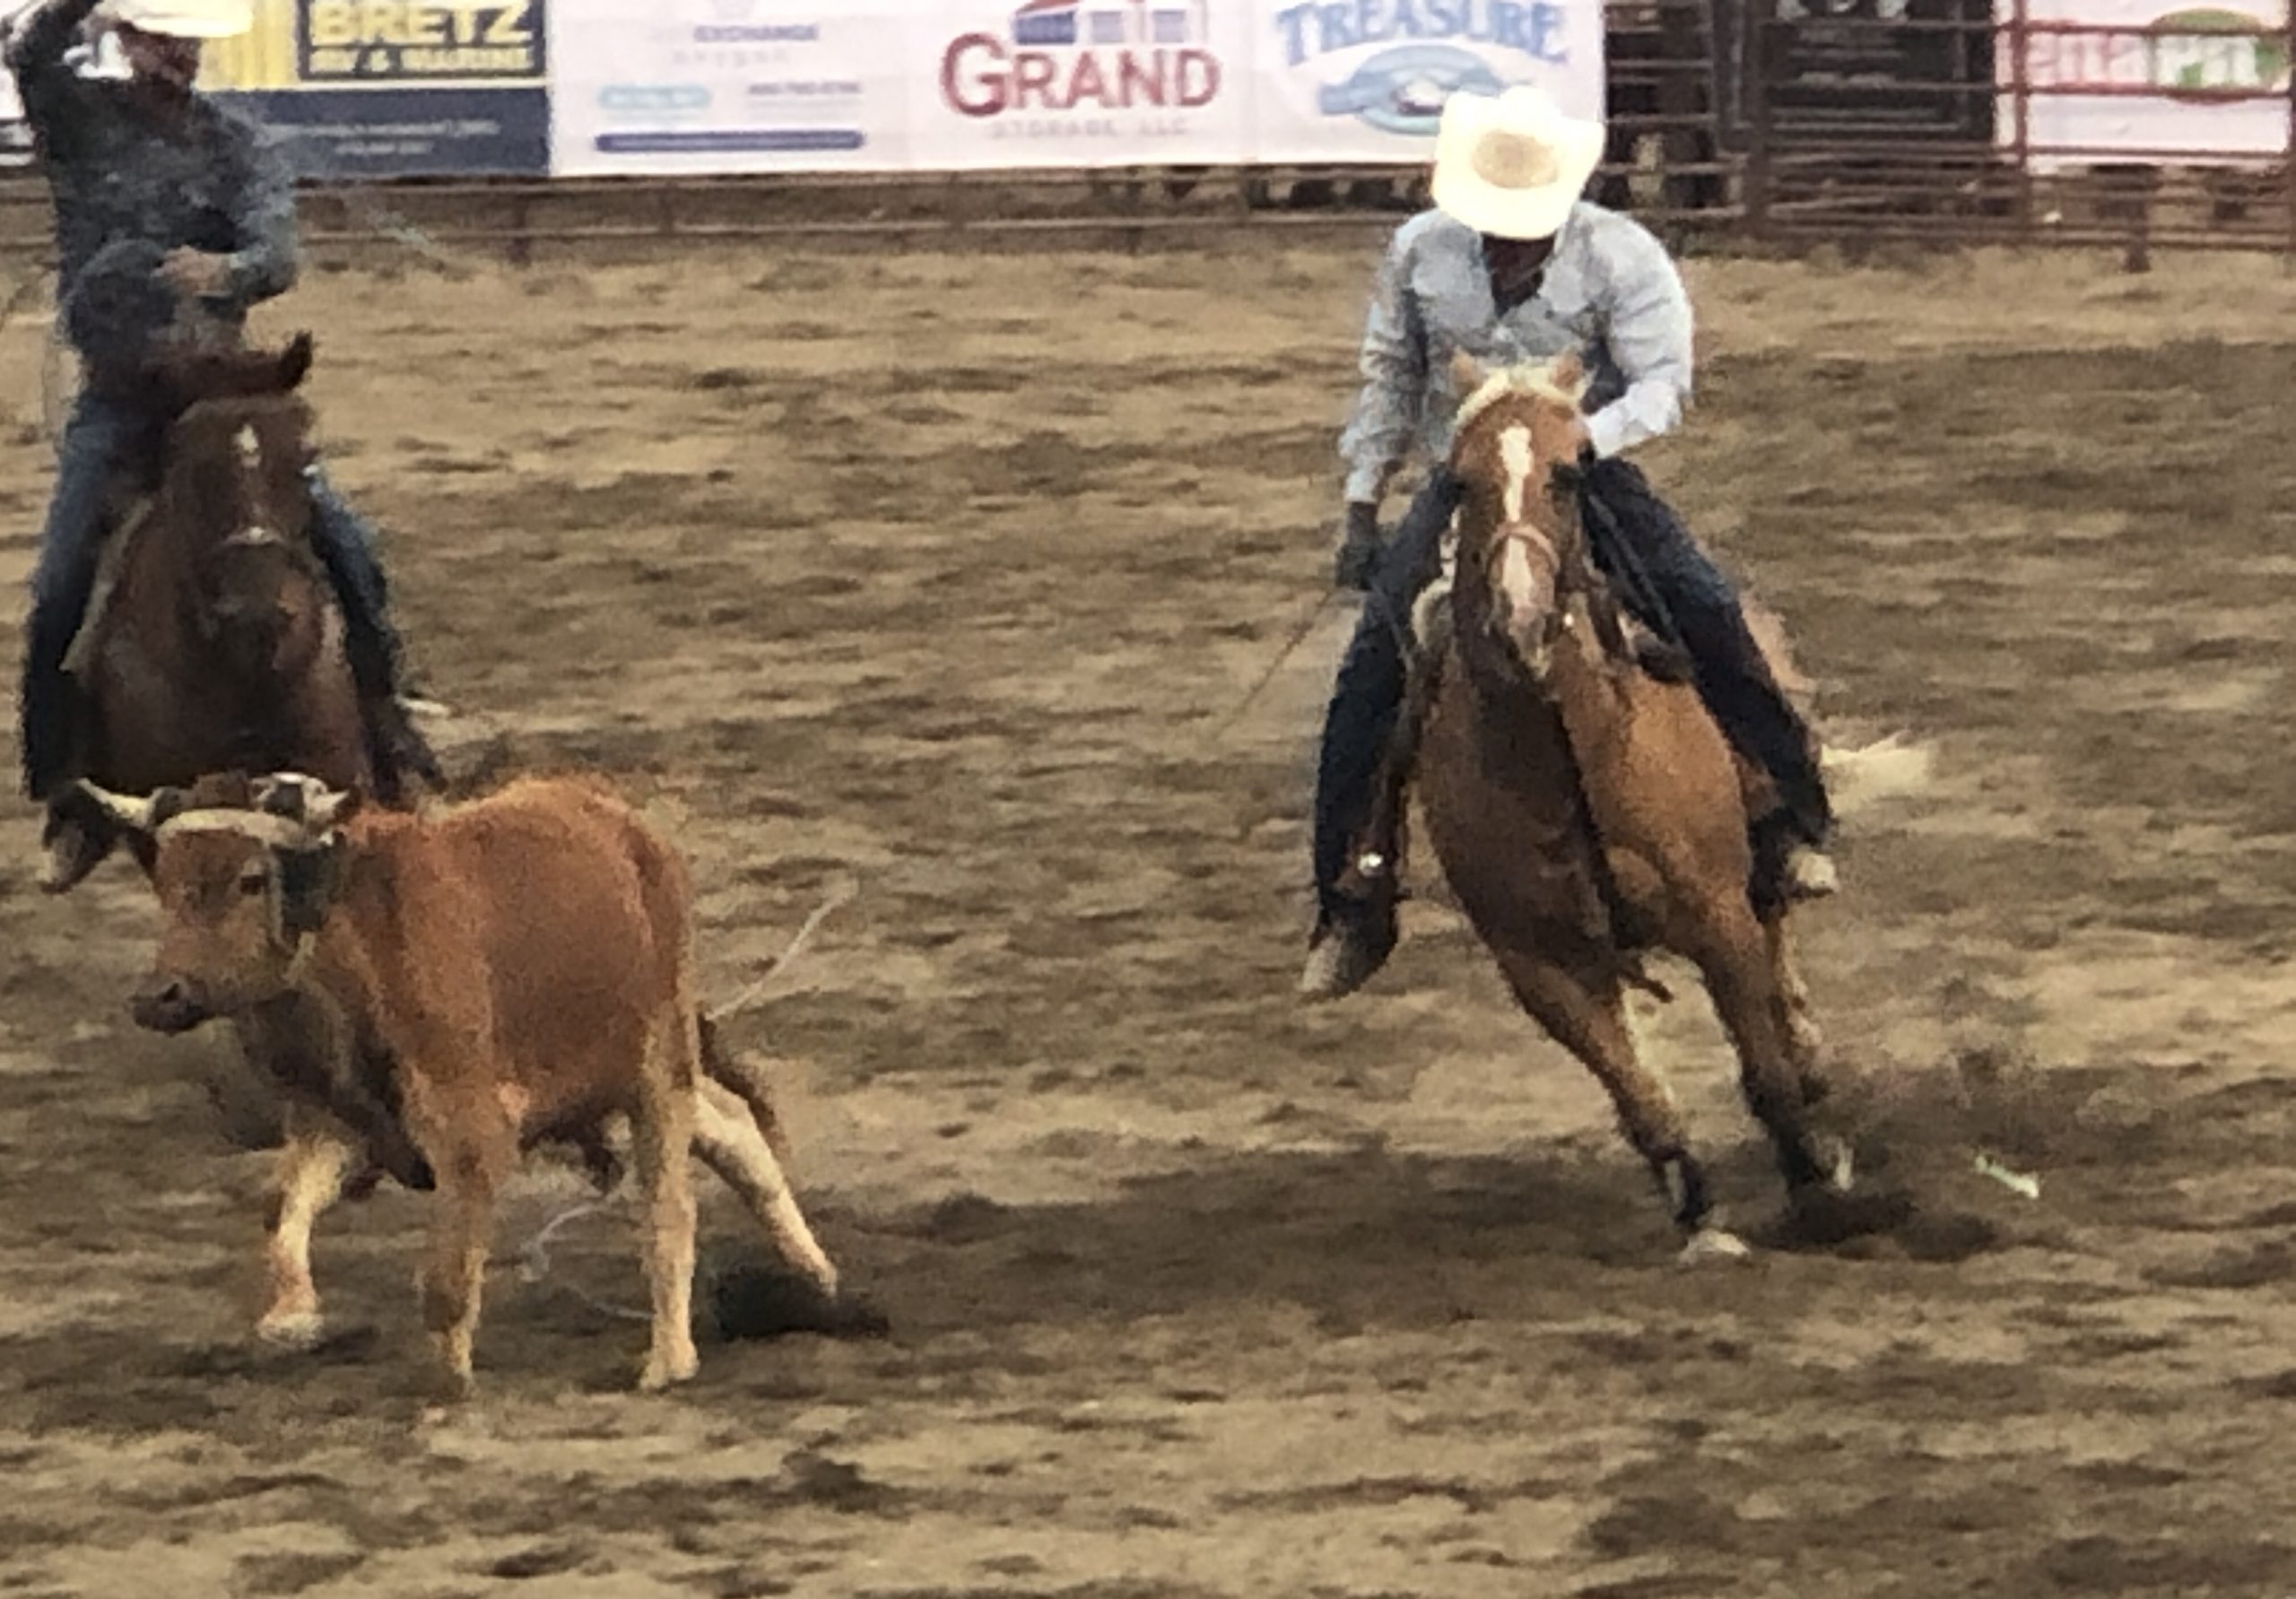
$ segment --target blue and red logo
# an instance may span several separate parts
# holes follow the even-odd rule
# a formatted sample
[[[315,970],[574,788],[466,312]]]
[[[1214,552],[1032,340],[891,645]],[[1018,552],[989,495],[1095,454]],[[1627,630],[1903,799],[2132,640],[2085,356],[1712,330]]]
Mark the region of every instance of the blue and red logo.
[[[944,53],[941,78],[944,99],[952,109],[969,117],[989,118],[1006,113],[1198,108],[1216,98],[1222,80],[1221,64],[1209,48],[1209,0],[1025,0],[1012,13],[1004,33],[969,32],[952,41]]]

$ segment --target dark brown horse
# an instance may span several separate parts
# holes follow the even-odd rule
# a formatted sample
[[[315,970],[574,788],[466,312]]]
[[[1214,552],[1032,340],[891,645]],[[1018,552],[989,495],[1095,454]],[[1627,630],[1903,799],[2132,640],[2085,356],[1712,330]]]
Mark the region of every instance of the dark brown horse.
[[[1788,946],[1784,910],[1766,919],[1754,908],[1748,822],[1767,780],[1735,755],[1691,687],[1644,671],[1631,622],[1592,562],[1578,520],[1575,474],[1586,435],[1578,404],[1586,378],[1570,357],[1545,367],[1493,373],[1465,361],[1453,376],[1465,395],[1450,463],[1465,487],[1448,598],[1422,605],[1424,650],[1413,687],[1421,743],[1413,757],[1432,846],[1455,895],[1527,1012],[1599,1077],[1615,1102],[1626,1138],[1648,1163],[1694,1256],[1744,1254],[1745,1246],[1722,1228],[1673,1095],[1639,1057],[1625,1003],[1630,986],[1665,993],[1640,968],[1644,952],[1662,948],[1696,967],[1737,1052],[1745,1099],[1770,1136],[1788,1187],[1797,1197],[1848,1187],[1849,1147],[1815,1125],[1813,1111],[1825,1092],[1818,1032]],[[1798,682],[1780,658],[1780,681]]]
[[[65,665],[79,679],[83,710],[72,773],[118,792],[146,793],[222,771],[304,770],[339,788],[375,788],[335,593],[309,535],[313,512],[304,474],[311,457],[312,412],[298,391],[313,353],[308,335],[281,352],[211,352],[177,356],[135,377],[133,399],[152,413],[159,448],[151,484],[130,484],[121,495],[94,595]],[[61,894],[83,881],[109,853],[109,830],[92,827],[67,801],[49,818],[47,891]]]

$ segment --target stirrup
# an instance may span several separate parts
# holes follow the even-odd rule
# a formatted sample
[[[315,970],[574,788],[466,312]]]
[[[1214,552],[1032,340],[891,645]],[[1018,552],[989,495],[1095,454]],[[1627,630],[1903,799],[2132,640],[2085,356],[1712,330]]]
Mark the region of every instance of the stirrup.
[[[1337,891],[1350,899],[1370,902],[1381,896],[1394,897],[1397,888],[1395,856],[1375,847],[1364,846],[1351,852],[1335,885]]]

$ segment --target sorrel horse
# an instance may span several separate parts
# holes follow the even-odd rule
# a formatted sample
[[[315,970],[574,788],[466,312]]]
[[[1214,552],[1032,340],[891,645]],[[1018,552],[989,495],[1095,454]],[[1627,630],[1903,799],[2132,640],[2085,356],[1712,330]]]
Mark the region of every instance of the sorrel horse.
[[[1648,1164],[1693,1256],[1744,1255],[1747,1247],[1723,1227],[1672,1094],[1639,1056],[1624,1001],[1630,986],[1665,993],[1641,969],[1645,952],[1669,950],[1695,966],[1739,1056],[1743,1090],[1796,1201],[1849,1187],[1849,1146],[1813,1124],[1826,1089],[1817,1027],[1788,943],[1786,908],[1759,913],[1751,891],[1750,817],[1767,806],[1767,778],[1735,755],[1690,684],[1644,670],[1632,624],[1592,561],[1579,520],[1576,471],[1585,440],[1582,365],[1570,356],[1544,366],[1493,373],[1465,359],[1453,374],[1464,395],[1449,466],[1464,484],[1448,599],[1428,604],[1413,688],[1419,746],[1413,756],[1431,840],[1451,890],[1527,1013],[1594,1072],[1614,1100],[1626,1138]],[[1783,682],[1796,682],[1770,618],[1761,630]]]
[[[298,391],[311,365],[312,341],[303,335],[281,352],[209,351],[169,356],[139,375],[132,393],[150,413],[160,444],[154,488],[120,505],[87,614],[65,663],[82,687],[73,774],[121,792],[145,793],[224,771],[306,770],[341,788],[376,788],[334,591],[309,536],[313,508],[304,474],[311,456],[312,411]],[[93,827],[68,800],[51,813],[44,841],[50,855],[43,888],[62,894],[82,882],[110,853],[110,830]]]

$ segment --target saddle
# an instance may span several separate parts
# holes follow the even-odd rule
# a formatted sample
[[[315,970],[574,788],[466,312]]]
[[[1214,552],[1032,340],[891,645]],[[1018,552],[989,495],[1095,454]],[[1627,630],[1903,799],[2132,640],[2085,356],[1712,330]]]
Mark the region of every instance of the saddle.
[[[63,660],[63,671],[74,677],[83,677],[102,645],[120,577],[127,559],[157,500],[157,485],[139,479],[133,472],[121,473],[106,492],[99,563],[87,604]]]
[[[1448,530],[1439,546],[1437,570],[1413,600],[1405,646],[1405,697],[1375,778],[1371,812],[1350,852],[1339,887],[1344,893],[1367,896],[1400,891],[1400,849],[1409,788],[1415,773],[1419,744],[1443,680],[1453,625],[1448,598],[1456,579],[1456,535]],[[1587,595],[1593,631],[1603,652],[1622,666],[1662,683],[1683,683],[1692,680],[1693,663],[1648,575],[1605,512],[1599,534],[1590,513],[1587,528],[1590,544],[1606,537],[1612,548],[1597,557]],[[1620,979],[1665,999],[1666,987],[1644,971],[1635,952],[1651,943],[1656,930],[1638,925],[1611,879],[1607,859],[1597,844],[1579,872],[1580,919],[1591,941],[1611,943],[1621,952]]]

